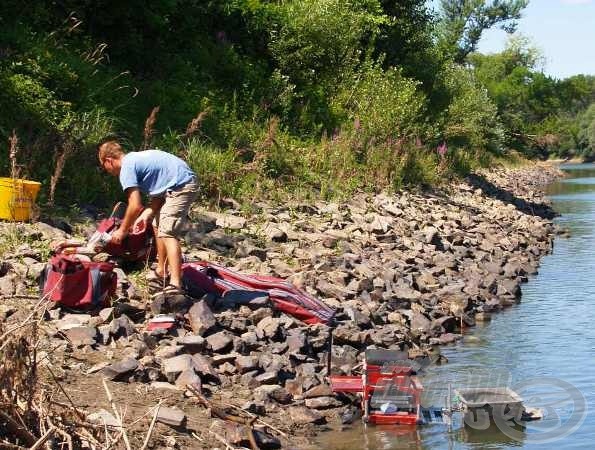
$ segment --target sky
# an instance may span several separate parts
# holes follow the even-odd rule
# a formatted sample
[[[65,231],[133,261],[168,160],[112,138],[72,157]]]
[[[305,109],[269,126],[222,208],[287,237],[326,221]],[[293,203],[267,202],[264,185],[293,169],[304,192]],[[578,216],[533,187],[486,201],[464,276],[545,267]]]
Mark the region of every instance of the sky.
[[[530,39],[534,46],[540,50],[545,59],[544,73],[560,79],[579,74],[595,75],[595,0],[529,0],[529,5],[523,11],[517,31]],[[485,53],[498,52],[504,49],[509,36],[504,31],[497,29],[485,31],[479,46],[479,51]],[[430,0],[429,4],[435,8],[439,5],[439,0]]]
[[[524,10],[517,31],[525,36],[529,37],[534,45],[541,51],[545,59],[544,73],[560,79],[579,74],[586,74],[595,75],[595,0],[529,0],[529,6]],[[508,34],[501,30],[488,30],[483,36],[479,46],[479,51],[483,53],[498,52],[504,49]]]

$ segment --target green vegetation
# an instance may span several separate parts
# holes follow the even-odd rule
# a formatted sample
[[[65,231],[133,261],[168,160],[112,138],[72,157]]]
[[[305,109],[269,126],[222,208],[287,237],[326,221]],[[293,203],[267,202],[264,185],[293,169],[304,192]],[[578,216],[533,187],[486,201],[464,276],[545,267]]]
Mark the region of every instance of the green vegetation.
[[[95,154],[96,143],[108,136],[120,137],[130,150],[153,146],[171,151],[187,159],[200,177],[204,195],[210,199],[228,196],[247,201],[264,196],[281,199],[286,195],[343,197],[358,189],[372,190],[434,184],[481,166],[513,158],[510,148],[527,157],[595,157],[595,77],[582,75],[559,81],[541,73],[539,56],[527,41],[516,37],[502,54],[483,55],[475,52],[483,30],[496,26],[513,31],[527,0],[441,0],[439,11],[430,10],[425,0],[223,0],[219,1],[159,0],[154,2],[102,0],[95,2],[38,0],[32,3],[4,0],[0,7],[0,175],[11,174],[9,136],[18,135],[17,163],[20,175],[44,182],[40,200],[65,205],[90,202],[104,207],[120,195],[116,181],[99,172]]]

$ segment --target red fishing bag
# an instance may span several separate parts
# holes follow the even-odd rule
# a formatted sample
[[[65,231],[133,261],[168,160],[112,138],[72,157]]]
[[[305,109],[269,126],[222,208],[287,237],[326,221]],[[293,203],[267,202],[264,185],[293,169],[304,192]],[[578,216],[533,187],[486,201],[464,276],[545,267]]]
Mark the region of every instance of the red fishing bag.
[[[151,224],[140,223],[135,226],[131,227],[128,234],[121,243],[115,244],[109,240],[111,234],[119,228],[126,211],[126,203],[118,202],[115,206],[109,218],[104,219],[98,223],[96,231],[89,241],[96,241],[101,244],[102,250],[113,256],[119,257],[132,262],[155,258],[154,232]]]
[[[131,228],[128,234],[120,244],[116,244],[110,241],[107,242],[103,249],[107,253],[113,256],[121,257],[128,261],[141,261],[154,256],[155,249],[153,243],[153,228],[149,223],[149,227],[145,223],[141,223],[136,226]],[[119,228],[122,220],[116,217],[110,217],[98,223],[97,232],[110,234]]]
[[[52,257],[47,265],[41,281],[42,289],[42,295],[50,300],[71,308],[83,308],[107,305],[115,293],[117,284],[117,277],[113,269],[113,264],[105,262],[98,263],[81,261],[74,256],[58,254]]]

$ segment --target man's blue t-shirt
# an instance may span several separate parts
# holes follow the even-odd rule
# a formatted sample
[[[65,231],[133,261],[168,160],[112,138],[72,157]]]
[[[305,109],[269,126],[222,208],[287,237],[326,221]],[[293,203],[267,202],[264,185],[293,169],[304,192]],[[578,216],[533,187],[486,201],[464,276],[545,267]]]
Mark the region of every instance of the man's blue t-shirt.
[[[123,156],[119,178],[123,190],[133,187],[137,187],[143,192],[153,196],[158,196],[164,194],[167,190],[179,188],[195,178],[195,175],[185,162],[181,159],[169,153],[158,150],[147,150],[139,152],[132,152],[128,153]]]

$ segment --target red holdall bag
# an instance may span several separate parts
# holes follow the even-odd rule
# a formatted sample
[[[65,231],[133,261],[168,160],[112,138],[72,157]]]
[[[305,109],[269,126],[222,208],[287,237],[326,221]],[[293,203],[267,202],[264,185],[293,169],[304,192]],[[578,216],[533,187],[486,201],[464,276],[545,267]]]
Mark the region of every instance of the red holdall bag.
[[[153,258],[155,250],[153,243],[153,228],[143,223],[140,223],[130,229],[128,234],[121,243],[116,244],[108,240],[102,250],[113,256],[120,257],[127,261],[139,261]],[[120,227],[121,219],[115,217],[111,217],[101,221],[98,225],[97,232],[111,234]]]
[[[92,262],[80,261],[76,256],[58,254],[52,257],[47,265],[41,280],[42,290],[42,296],[50,300],[72,308],[86,308],[107,305],[116,292],[117,278],[113,264],[105,262]]]
[[[111,234],[120,227],[126,208],[126,204],[119,202],[114,208],[110,217],[102,220],[98,223],[96,231],[90,241],[99,243],[102,250],[111,255],[131,262],[149,259],[153,259],[155,255],[154,234],[151,224],[140,223],[130,228],[128,235],[118,244],[111,242]]]

